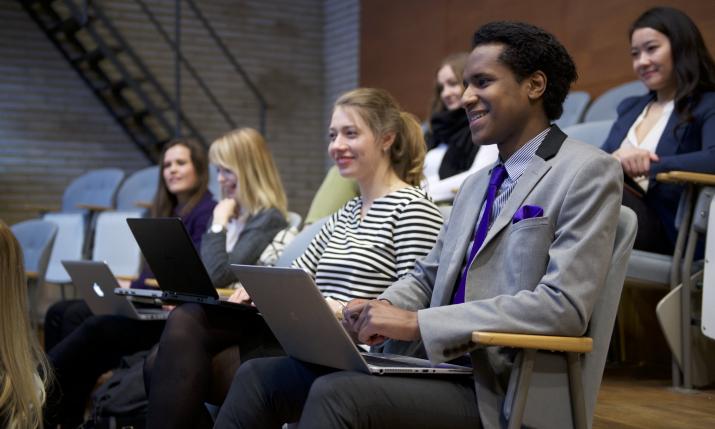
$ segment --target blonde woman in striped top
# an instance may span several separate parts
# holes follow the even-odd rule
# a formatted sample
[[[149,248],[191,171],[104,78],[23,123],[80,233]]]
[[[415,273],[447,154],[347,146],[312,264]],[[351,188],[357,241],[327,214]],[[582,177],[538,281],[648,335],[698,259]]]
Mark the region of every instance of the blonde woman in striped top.
[[[419,187],[425,153],[425,146],[420,126],[412,115],[401,111],[397,103],[385,90],[362,88],[344,94],[336,102],[330,126],[330,138],[329,153],[343,177],[355,179],[360,189],[360,196],[351,200],[329,219],[301,257],[294,262],[294,266],[302,268],[313,275],[319,288],[335,310],[352,298],[375,298],[387,287],[412,269],[416,259],[427,254],[432,247],[442,224],[442,218],[437,208]]]

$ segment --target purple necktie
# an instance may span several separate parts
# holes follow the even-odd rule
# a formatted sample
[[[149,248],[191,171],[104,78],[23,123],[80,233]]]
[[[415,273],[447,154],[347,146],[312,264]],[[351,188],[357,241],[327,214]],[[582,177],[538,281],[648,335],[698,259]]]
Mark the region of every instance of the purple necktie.
[[[474,242],[462,274],[456,291],[453,298],[453,304],[463,303],[465,300],[466,281],[469,268],[486,237],[489,226],[492,208],[499,188],[507,176],[506,168],[500,164],[492,170],[486,194],[486,199],[483,212],[480,220],[475,232]]]

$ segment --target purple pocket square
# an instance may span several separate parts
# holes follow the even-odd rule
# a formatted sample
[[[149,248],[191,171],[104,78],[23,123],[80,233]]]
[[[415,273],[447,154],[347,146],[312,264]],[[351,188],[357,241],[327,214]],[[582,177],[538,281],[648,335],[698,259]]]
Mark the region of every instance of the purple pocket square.
[[[524,205],[518,209],[514,216],[513,215],[512,223],[515,224],[523,220],[543,216],[544,212],[542,208],[538,206]]]

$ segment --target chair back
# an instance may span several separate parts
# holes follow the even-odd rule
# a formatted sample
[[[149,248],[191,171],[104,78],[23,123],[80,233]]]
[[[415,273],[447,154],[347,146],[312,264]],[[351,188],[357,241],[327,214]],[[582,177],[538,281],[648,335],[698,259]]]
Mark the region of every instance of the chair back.
[[[564,132],[571,138],[582,141],[599,148],[602,146],[606,139],[614,122],[613,120],[602,120],[604,121],[587,122],[576,124],[564,129]]]
[[[617,107],[623,99],[633,96],[642,95],[649,91],[641,81],[637,80],[626,83],[613,88],[605,92],[596,98],[586,112],[583,122],[590,122],[604,120],[613,120],[617,119]]]
[[[637,226],[637,219],[635,213],[629,208],[622,206],[620,214],[611,262],[604,287],[594,307],[589,324],[587,335],[593,339],[593,348],[592,352],[585,354],[583,360],[583,381],[586,409],[590,428],[605,366],[608,351],[625,278],[628,263],[635,239]]]
[[[136,211],[140,206],[136,203],[151,203],[154,199],[158,187],[159,179],[159,166],[151,166],[137,171],[129,176],[122,184],[117,193],[116,202],[116,209],[119,211]]]
[[[44,277],[49,261],[50,254],[57,232],[57,227],[54,223],[44,220],[28,220],[14,225],[10,228],[21,246],[23,252],[25,268],[26,272],[32,272],[37,273],[38,279],[41,283]]]
[[[584,398],[588,427],[591,427],[596,401],[602,378],[611,337],[625,277],[626,269],[636,234],[637,220],[634,211],[622,205],[610,265],[600,296],[595,303],[586,335],[593,339],[593,350],[583,355],[581,361]],[[552,428],[573,428],[573,423],[567,365],[564,355],[547,352],[538,352],[535,357],[534,370],[531,380],[523,423],[525,427]],[[508,397],[504,407],[509,406],[513,399]]]
[[[274,266],[279,267],[289,267],[293,261],[303,254],[311,241],[320,230],[325,222],[327,221],[328,217],[324,217],[309,225],[302,230],[285,248]]]
[[[67,284],[71,283],[70,277],[61,263],[62,260],[81,260],[83,247],[85,239],[85,229],[84,218],[81,213],[49,213],[44,215],[44,220],[54,223],[57,227],[57,233],[49,259],[45,280],[48,282],[59,284]]]
[[[701,312],[701,332],[708,337],[715,340],[715,228],[711,228],[707,231],[703,285],[702,303]],[[715,199],[710,201],[708,218],[715,223]]]
[[[580,123],[591,99],[590,94],[584,91],[570,91],[563,104],[563,112],[561,117],[554,122],[562,129]]]
[[[138,277],[141,263],[141,252],[137,243],[127,224],[126,219],[141,217],[142,212],[137,210],[133,212],[103,212],[99,214],[96,225],[92,261],[105,261],[115,276],[128,277]]]
[[[114,200],[116,192],[120,184],[124,177],[124,171],[114,168],[100,169],[92,170],[80,176],[71,182],[65,190],[62,199],[62,207],[61,211],[67,213],[84,213],[87,211],[76,206],[79,204],[84,204],[108,207],[114,207]]]
[[[438,208],[443,218],[443,222],[446,224],[448,222],[453,206],[451,205],[439,205]]]
[[[54,223],[43,220],[29,220],[14,225],[10,228],[18,241],[23,251],[24,263],[26,272],[32,272],[36,273],[36,277],[32,279],[28,278],[30,311],[31,319],[33,323],[37,320],[37,316],[39,303],[39,291],[42,284],[43,286],[51,251],[57,232],[57,227]]]
[[[302,216],[296,212],[288,211],[287,215],[287,219],[289,226],[294,228],[299,229],[302,223]]]

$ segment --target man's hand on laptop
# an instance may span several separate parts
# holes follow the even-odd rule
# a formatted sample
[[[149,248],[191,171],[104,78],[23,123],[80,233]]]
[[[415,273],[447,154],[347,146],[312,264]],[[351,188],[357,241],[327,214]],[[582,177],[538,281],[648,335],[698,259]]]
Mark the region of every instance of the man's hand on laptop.
[[[243,287],[239,286],[228,299],[229,302],[254,305],[249,295]]]
[[[357,299],[349,302],[343,312],[345,326],[348,331],[356,334],[359,341],[372,346],[382,343],[387,338],[408,341],[419,340],[420,334],[416,312],[408,311],[394,306],[386,300],[371,300]]]

